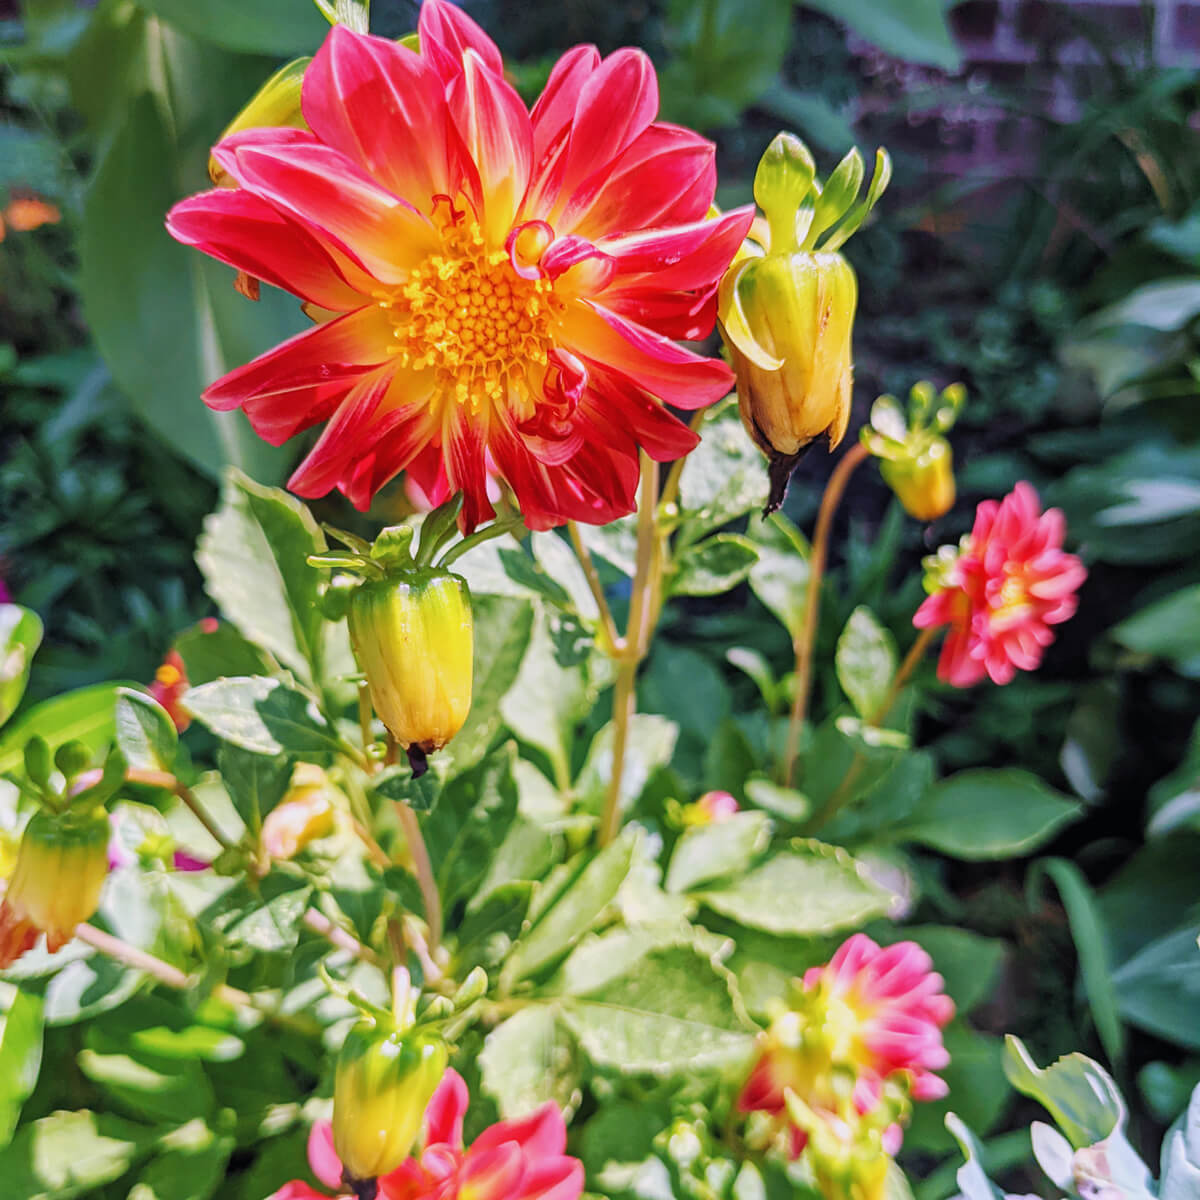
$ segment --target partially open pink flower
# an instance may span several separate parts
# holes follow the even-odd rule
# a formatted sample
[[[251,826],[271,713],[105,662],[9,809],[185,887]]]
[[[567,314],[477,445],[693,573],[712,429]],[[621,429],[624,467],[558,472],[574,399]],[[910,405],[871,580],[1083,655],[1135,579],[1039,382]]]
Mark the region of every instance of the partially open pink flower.
[[[927,953],[913,941],[882,948],[866,935],[855,934],[842,945],[827,965],[807,970],[792,1008],[778,1015],[763,1038],[763,1050],[739,1096],[738,1107],[742,1112],[761,1111],[785,1118],[785,1095],[790,1089],[815,1113],[829,1120],[878,1113],[888,1091],[900,1091],[917,1101],[937,1099],[946,1094],[946,1085],[934,1072],[950,1062],[940,1032],[955,1010]],[[792,1149],[797,1155],[808,1141],[806,1132],[792,1128]],[[886,1124],[887,1144],[898,1143],[901,1133],[899,1125]]]
[[[167,653],[163,662],[156,671],[154,680],[149,685],[149,693],[163,708],[170,717],[178,732],[184,732],[190,725],[190,716],[182,706],[181,701],[189,686],[184,662],[178,651],[172,648]]]
[[[974,526],[960,553],[932,578],[931,593],[914,615],[913,624],[920,629],[949,625],[938,667],[938,677],[956,687],[968,687],[988,676],[998,685],[1010,682],[1018,670],[1035,670],[1054,635],[1050,627],[1069,619],[1077,609],[1076,593],[1087,575],[1080,559],[1062,550],[1066,522],[1058,508],[1042,512],[1036,491],[1023,480],[1002,501],[987,500],[978,505]]]
[[[585,1182],[582,1163],[566,1154],[566,1125],[560,1110],[550,1101],[525,1119],[500,1122],[488,1128],[466,1149],[462,1141],[463,1122],[469,1099],[466,1084],[453,1068],[446,1072],[425,1112],[422,1152],[379,1180],[379,1200],[496,1200],[579,1200]],[[307,1143],[311,1173],[337,1196],[348,1195],[341,1183],[342,1167],[334,1151],[329,1122],[316,1122]],[[328,1195],[297,1179],[278,1190],[270,1200],[328,1200]]]
[[[488,458],[516,494],[528,526],[541,530],[570,519],[601,524],[634,510],[639,447],[662,462],[685,454],[697,438],[663,407],[699,408],[730,391],[733,376],[724,363],[684,350],[671,339],[704,337],[715,323],[716,287],[751,224],[752,207],[709,220],[715,185],[712,144],[683,128],[656,121],[659,95],[653,66],[641,51],[623,48],[603,59],[593,46],[575,47],[558,62],[531,112],[505,78],[499,50],[469,17],[445,0],[426,0],[419,16],[419,51],[335,26],[304,75],[300,107],[308,128],[248,129],[225,138],[213,151],[219,167],[235,184],[182,201],[167,218],[172,235],[253,276],[298,295],[317,325],[211,385],[204,398],[216,410],[243,408],[259,434],[276,445],[317,424],[326,428],[288,486],[309,498],[340,488],[360,510],[403,469],[432,500],[462,491],[467,530],[493,513],[486,491]]]

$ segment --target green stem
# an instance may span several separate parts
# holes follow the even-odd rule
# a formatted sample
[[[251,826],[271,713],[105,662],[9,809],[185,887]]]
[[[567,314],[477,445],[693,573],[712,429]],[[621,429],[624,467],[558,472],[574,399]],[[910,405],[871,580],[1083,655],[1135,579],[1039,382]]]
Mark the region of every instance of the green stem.
[[[422,896],[429,933],[428,945],[431,956],[436,954],[442,936],[443,926],[443,917],[439,891],[433,872],[431,861],[416,813],[409,805],[401,801],[396,801],[395,806],[413,861],[414,870]]]
[[[477,530],[454,545],[444,554],[437,565],[442,568],[446,568],[464,554],[478,545],[522,527],[523,523],[520,514],[494,522],[485,528]]]
[[[801,731],[805,722],[812,683],[812,663],[820,606],[820,593],[827,557],[832,520],[852,473],[870,455],[864,446],[857,441],[841,458],[830,477],[824,492],[818,514],[810,558],[808,585],[803,626],[795,644],[795,689],[781,774],[783,785],[793,787]]]
[[[659,466],[643,452],[641,456],[641,485],[638,508],[636,564],[626,633],[618,655],[618,673],[614,691],[613,714],[614,733],[612,771],[599,831],[599,843],[602,848],[615,838],[621,823],[621,786],[630,726],[636,711],[636,678],[639,667],[647,652],[657,615],[663,553],[657,523]]]

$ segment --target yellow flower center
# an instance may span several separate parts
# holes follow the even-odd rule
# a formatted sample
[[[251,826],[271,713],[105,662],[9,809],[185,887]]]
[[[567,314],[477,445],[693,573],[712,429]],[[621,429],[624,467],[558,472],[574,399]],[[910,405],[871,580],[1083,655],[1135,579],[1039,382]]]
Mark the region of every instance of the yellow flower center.
[[[406,367],[437,370],[439,387],[473,412],[484,412],[495,403],[508,403],[523,417],[532,410],[526,367],[540,373],[554,344],[550,328],[563,307],[547,279],[525,279],[515,271],[506,250],[489,247],[477,223],[467,222],[443,230],[443,251],[430,256],[413,270],[407,282],[382,303],[394,323],[395,352]]]
[[[1009,573],[1001,586],[999,594],[999,605],[992,612],[990,619],[994,622],[1011,620],[1029,606],[1029,598],[1026,583],[1022,575]]]
[[[170,688],[180,683],[182,679],[182,674],[175,666],[168,664],[163,664],[156,670],[155,677],[158,683],[165,687]]]

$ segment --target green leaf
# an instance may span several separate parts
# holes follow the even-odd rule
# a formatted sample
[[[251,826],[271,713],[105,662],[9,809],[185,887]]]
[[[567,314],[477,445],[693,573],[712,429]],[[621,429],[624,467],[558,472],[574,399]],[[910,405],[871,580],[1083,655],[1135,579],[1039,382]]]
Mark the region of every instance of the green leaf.
[[[727,592],[745,580],[758,559],[758,548],[749,539],[737,534],[717,534],[685,549],[676,562],[676,570],[669,583],[671,594],[705,596]]]
[[[11,986],[11,997],[0,1028],[0,1146],[8,1145],[17,1126],[23,1104],[32,1094],[38,1080],[43,1056],[43,1001],[39,995]]]
[[[336,733],[325,721],[313,700],[278,679],[263,677],[249,677],[218,680],[187,691],[183,701],[185,709],[219,738],[243,749],[262,755],[307,755],[337,751],[340,746]]]
[[[174,647],[183,659],[186,675],[191,687],[195,687],[223,677],[262,675],[270,673],[271,664],[266,655],[239,633],[230,622],[222,622],[211,633],[198,626],[189,629],[175,640]]]
[[[458,775],[446,784],[434,811],[421,815],[422,828],[443,902],[448,912],[460,899],[470,898],[486,876],[495,850],[502,842],[517,813],[517,791],[513,776],[516,744],[510,742],[468,772]]]
[[[1200,1048],[1200,1031],[1194,1018],[1200,998],[1200,960],[1194,922],[1185,927],[1149,941],[1114,971],[1111,980],[1121,1016],[1129,1022],[1156,1035],[1195,1049]]]
[[[870,722],[886,700],[898,664],[894,638],[867,607],[860,606],[853,611],[837,643],[835,661],[839,683],[861,718]]]
[[[762,455],[746,433],[739,416],[736,398],[728,398],[709,409],[701,431],[701,442],[686,458],[679,482],[679,506],[690,531],[703,534],[766,504],[768,485]]]
[[[1125,1107],[1115,1083],[1100,1065],[1078,1052],[1065,1056],[1044,1069],[1037,1066],[1020,1040],[1010,1035],[1006,1039],[1005,1074],[1015,1088],[1038,1101],[1047,1109],[1075,1149],[1091,1146],[1107,1138],[1124,1118]]]
[[[946,22],[944,0],[804,0],[807,4],[846,24],[865,39],[898,59],[935,66],[954,72],[960,64],[961,57]]]
[[[1036,775],[1017,768],[1000,769],[975,769],[956,773],[929,790],[909,820],[892,836],[894,840],[909,840],[928,845],[954,857],[974,861],[1025,855],[1050,839],[1061,827],[1079,817],[1082,807],[1044,784]]]
[[[1161,1185],[1158,1192],[1159,1200],[1193,1200],[1200,1192],[1200,1086],[1192,1092],[1186,1111],[1164,1138],[1162,1160],[1163,1164]]]
[[[303,878],[277,870],[260,881],[242,881],[227,891],[202,914],[203,920],[222,936],[229,947],[244,948],[259,953],[292,953],[295,949],[300,935],[300,923],[314,890]]]
[[[427,812],[434,808],[442,788],[442,779],[436,770],[429,771],[414,780],[411,768],[407,763],[399,763],[370,777],[366,786],[370,795],[378,797],[390,803],[403,802],[415,811]]]
[[[750,584],[757,597],[785,627],[794,640],[803,627],[809,577],[808,547],[802,535],[778,512],[765,521],[754,519],[747,533],[758,543],[759,559],[750,572]]]
[[[457,772],[468,769],[481,760],[502,727],[501,704],[516,679],[532,634],[533,608],[530,602],[510,597],[484,595],[472,598],[474,633],[473,693],[470,713],[462,729],[451,742],[445,752]]]
[[[678,735],[678,727],[672,722],[656,714],[637,713],[629,723],[620,790],[622,810],[628,810],[638,799],[655,769],[670,762]],[[602,809],[612,772],[614,727],[610,721],[593,737],[587,757],[576,784],[576,790],[581,806],[596,812]]]
[[[1111,633],[1120,644],[1133,651],[1179,661],[1200,656],[1200,583],[1177,591],[1139,610],[1116,626]]]
[[[298,55],[311,52],[327,32],[327,27],[311,0],[255,0],[251,5],[239,0],[155,0],[146,0],[145,7],[195,37],[229,50],[272,56]]]
[[[811,936],[860,925],[872,917],[886,913],[891,908],[892,895],[865,877],[854,860],[843,851],[811,841],[796,841],[791,849],[781,850],[741,878],[721,888],[702,891],[697,897],[711,909],[740,923],[775,934]]]
[[[794,789],[782,787],[764,779],[749,779],[744,784],[746,797],[751,803],[784,821],[794,824],[799,824],[806,820],[811,813],[811,803],[807,797]]]
[[[195,555],[208,591],[227,617],[248,640],[268,650],[278,661],[311,685],[320,683],[325,625],[318,602],[323,573],[308,564],[307,557],[325,549],[325,538],[306,507],[280,489],[262,487],[232,468],[226,475],[219,509],[208,517]]]
[[[668,892],[683,892],[704,883],[744,871],[756,855],[765,848],[770,836],[770,819],[762,812],[739,812],[723,822],[686,829],[676,843],[666,876],[665,887]]]
[[[101,1090],[117,1108],[137,1118],[159,1123],[182,1124],[197,1116],[208,1116],[215,1109],[215,1095],[200,1063],[158,1056],[144,1051],[128,1051],[118,1041],[93,1028],[87,1032],[87,1047],[78,1053],[77,1062],[82,1073]]]
[[[563,1017],[589,1059],[598,1068],[638,1074],[668,1075],[718,1069],[736,1069],[753,1054],[754,1040],[729,972],[715,965],[706,954],[688,945],[675,945],[653,950],[637,961],[634,970],[615,979],[605,979],[595,990],[563,1001]]]
[[[1112,972],[1109,942],[1094,896],[1085,877],[1075,864],[1063,858],[1051,858],[1037,861],[1031,869],[1027,883],[1027,892],[1033,902],[1040,877],[1048,876],[1057,888],[1068,916],[1073,940],[1077,951],[1082,979],[1097,1032],[1111,1062],[1120,1068],[1124,1053],[1124,1032],[1119,1013]]]
[[[145,1169],[129,1194],[128,1200],[210,1200],[225,1181],[227,1164],[235,1146],[234,1138],[216,1135],[203,1121],[196,1119],[162,1139],[165,1149]]]
[[[208,144],[220,131],[220,107],[204,109],[215,89],[243,87],[248,67],[265,76],[270,67],[236,60],[212,47],[207,50],[139,13],[123,21],[120,68],[124,88],[114,90],[109,82],[106,118],[116,124],[85,198],[80,233],[80,292],[89,328],[115,379],[145,423],[199,467],[215,476],[228,461],[266,479],[277,476],[284,454],[256,438],[243,414],[211,412],[198,398],[202,388],[227,369],[295,333],[302,322],[290,297],[267,288],[258,306],[233,293],[229,269],[215,263],[206,266],[198,252],[175,242],[166,231],[162,217],[184,191],[182,154],[195,151],[176,142],[179,135],[202,135]],[[111,54],[119,48],[106,44],[86,48]],[[223,302],[226,314],[219,318],[216,305]],[[162,69],[169,56],[172,70]]]
[[[531,637],[515,681],[501,702],[501,714],[507,727],[524,742],[545,752],[555,769],[555,777],[565,784],[570,782],[571,766],[570,759],[576,725],[584,719],[595,702],[597,690],[589,680],[585,664],[564,665],[559,660],[551,630],[551,622],[558,618],[539,606],[533,625]]]
[[[43,634],[42,622],[35,612],[15,604],[0,604],[0,725],[4,724],[16,710],[25,691],[34,655],[41,642]]]
[[[575,877],[541,913],[531,929],[515,946],[504,973],[515,982],[537,971],[562,955],[589,930],[603,911],[614,899],[631,866],[635,840],[626,834],[610,844],[579,869]]]
[[[25,1200],[66,1200],[94,1195],[95,1190],[123,1175],[133,1164],[146,1155],[159,1136],[156,1131],[112,1115],[83,1112],[58,1112],[22,1127],[9,1146],[0,1152],[0,1176],[9,1195]]]
[[[170,716],[156,700],[146,693],[123,687],[117,689],[114,718],[116,743],[130,768],[171,772],[178,745],[178,733]]]
[[[256,837],[267,814],[282,801],[288,790],[292,774],[291,762],[283,755],[270,757],[227,743],[218,750],[218,763],[225,788],[239,816]]]
[[[580,617],[589,622],[595,622],[600,612],[583,569],[569,542],[554,532],[533,532],[529,540],[536,560],[543,570],[564,588],[569,598],[569,605]]]
[[[115,731],[114,708],[120,683],[103,683],[66,693],[35,705],[6,727],[0,738],[0,775],[18,769],[22,766],[25,741],[35,734],[44,738],[52,752],[67,741],[79,740],[97,755],[112,742]],[[124,686],[136,688],[136,684],[131,683]]]
[[[477,1060],[482,1088],[495,1100],[502,1119],[525,1117],[546,1102],[553,1102],[569,1116],[579,1102],[582,1073],[575,1046],[563,1027],[555,1005],[530,1004],[489,1032]]]

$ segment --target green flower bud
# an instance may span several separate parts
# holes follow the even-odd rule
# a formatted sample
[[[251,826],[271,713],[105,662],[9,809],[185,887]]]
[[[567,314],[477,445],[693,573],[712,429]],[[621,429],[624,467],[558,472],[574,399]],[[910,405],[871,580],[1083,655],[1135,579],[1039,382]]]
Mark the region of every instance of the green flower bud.
[[[443,570],[424,570],[362,584],[353,594],[348,612],[351,641],[366,679],[375,711],[400,744],[408,749],[416,771],[426,755],[441,748],[461,729],[471,706],[473,663],[473,625],[469,592],[464,578]]]
[[[403,1033],[383,1027],[372,1018],[364,1018],[349,1032],[336,1065],[333,1122],[334,1148],[343,1165],[347,1182],[371,1180],[394,1170],[408,1157],[420,1130],[425,1110],[448,1065],[448,1048],[436,1034],[414,1031]]]

